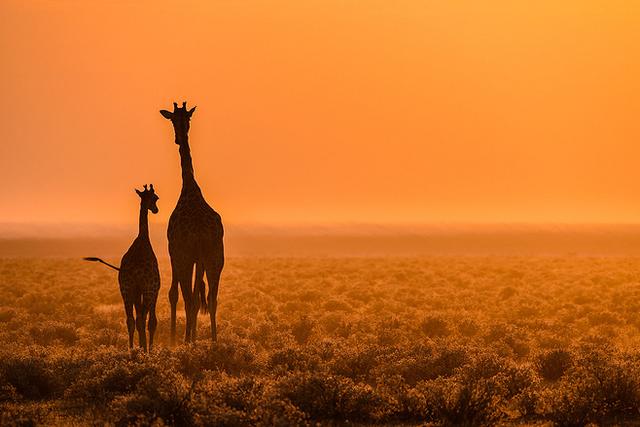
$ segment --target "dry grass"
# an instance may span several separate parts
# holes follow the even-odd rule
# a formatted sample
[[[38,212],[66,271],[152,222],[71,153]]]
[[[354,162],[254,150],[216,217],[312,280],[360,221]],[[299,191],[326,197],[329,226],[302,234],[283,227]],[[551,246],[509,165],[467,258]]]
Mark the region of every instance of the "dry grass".
[[[169,274],[167,261],[161,262],[163,285],[159,302],[158,348],[153,354],[128,353],[123,310],[114,271],[77,260],[1,260],[0,270],[0,424],[69,424],[302,425],[333,422],[465,425],[539,423],[582,425],[589,423],[624,423],[640,415],[640,359],[639,354],[640,258],[576,258],[434,257],[407,259],[231,259],[225,268],[219,300],[219,342],[211,347],[208,341],[208,318],[200,317],[198,344],[169,348],[167,292]]]

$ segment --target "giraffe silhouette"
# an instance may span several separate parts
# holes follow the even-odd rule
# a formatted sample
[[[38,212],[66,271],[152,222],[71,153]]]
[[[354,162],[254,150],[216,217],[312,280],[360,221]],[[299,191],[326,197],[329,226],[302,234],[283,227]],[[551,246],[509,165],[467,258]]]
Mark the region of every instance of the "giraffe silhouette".
[[[157,202],[158,198],[151,183],[150,188],[145,185],[143,191],[135,190],[141,199],[139,219],[139,231],[138,235],[122,258],[120,268],[112,265],[99,258],[91,257],[84,258],[85,260],[100,262],[118,271],[118,279],[121,293],[124,303],[129,339],[129,348],[133,348],[135,328],[139,332],[139,346],[147,352],[147,344],[145,327],[147,314],[149,315],[148,327],[149,333],[149,351],[151,351],[155,331],[157,326],[156,305],[160,283],[160,278],[157,260],[149,238],[148,215],[149,210],[154,214],[158,213]],[[134,307],[136,316],[134,320]]]
[[[201,305],[204,312],[209,312],[211,327],[211,339],[216,342],[217,334],[216,322],[217,298],[220,277],[224,264],[223,226],[220,215],[211,208],[205,200],[195,178],[188,138],[191,117],[196,107],[187,110],[185,101],[180,108],[174,101],[174,111],[160,110],[161,115],[171,121],[174,129],[175,143],[179,146],[182,174],[182,189],[176,206],[170,217],[167,232],[172,271],[172,280],[169,296],[171,308],[171,339],[175,344],[176,326],[176,310],[179,286],[184,299],[186,319],[185,342],[196,341],[197,315]],[[205,284],[203,279],[205,274],[210,289],[205,297]],[[195,265],[195,280],[192,285],[194,267]]]

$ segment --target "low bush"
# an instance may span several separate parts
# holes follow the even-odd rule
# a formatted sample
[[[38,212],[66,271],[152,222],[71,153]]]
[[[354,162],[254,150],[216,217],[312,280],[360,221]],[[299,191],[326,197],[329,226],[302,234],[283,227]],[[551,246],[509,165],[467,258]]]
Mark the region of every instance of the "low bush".
[[[33,400],[51,399],[59,395],[62,391],[62,385],[56,373],[48,365],[46,360],[40,356],[22,354],[14,355],[4,354],[0,363],[0,374],[5,383],[5,388],[10,398],[14,391],[23,398]]]
[[[374,421],[382,400],[369,385],[355,382],[350,378],[335,376],[328,376],[303,372],[296,372],[280,380],[277,386],[279,396],[288,400],[313,419],[322,420],[342,420],[347,422],[361,421],[359,422]]]
[[[420,327],[421,331],[428,337],[443,337],[449,335],[449,328],[447,322],[441,318],[432,316],[428,316],[421,322]]]
[[[543,379],[550,381],[556,381],[560,379],[571,366],[572,360],[572,356],[569,351],[558,349],[554,349],[545,352],[538,356],[537,363],[537,369]]]

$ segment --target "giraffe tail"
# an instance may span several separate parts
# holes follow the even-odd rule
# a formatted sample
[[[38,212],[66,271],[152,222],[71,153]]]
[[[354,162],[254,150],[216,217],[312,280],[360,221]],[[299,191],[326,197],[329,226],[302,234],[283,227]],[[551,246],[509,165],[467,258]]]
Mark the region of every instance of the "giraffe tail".
[[[117,267],[102,260],[102,259],[95,257],[84,257],[83,259],[87,261],[90,261],[99,262],[117,271],[119,271],[121,270]]]
[[[199,284],[199,294],[201,301],[200,307],[200,311],[204,314],[208,314],[208,302],[206,294],[206,285],[204,281],[205,280],[201,280]]]

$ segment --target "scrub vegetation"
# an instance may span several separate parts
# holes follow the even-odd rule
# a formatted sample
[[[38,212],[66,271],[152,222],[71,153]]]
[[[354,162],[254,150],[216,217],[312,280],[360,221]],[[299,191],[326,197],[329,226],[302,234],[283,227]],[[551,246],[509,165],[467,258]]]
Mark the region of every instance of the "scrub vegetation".
[[[219,296],[218,342],[211,346],[208,317],[199,318],[197,344],[170,346],[167,290],[170,279],[168,260],[160,260],[162,280],[158,311],[157,348],[150,354],[128,350],[124,311],[114,271],[77,260],[0,260],[0,425],[66,425],[70,424],[147,425],[333,425],[337,424],[450,425],[541,424],[551,425],[622,424],[638,418],[640,409],[640,259],[616,257],[424,257],[420,258],[231,258],[224,269]],[[184,331],[184,311],[179,307],[178,331]]]

